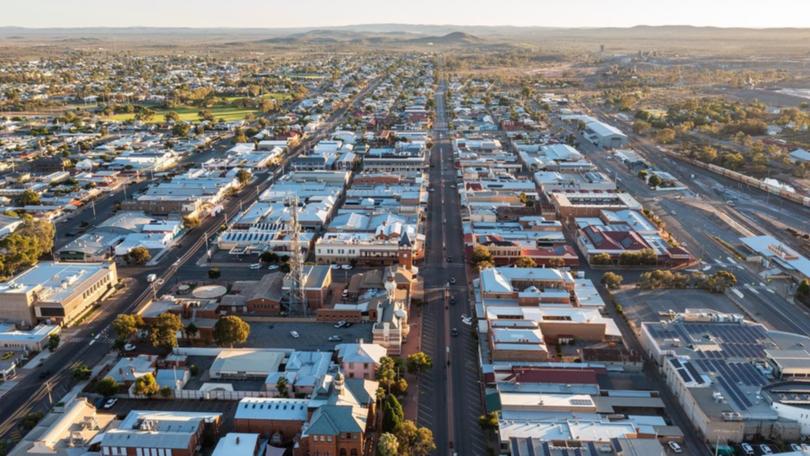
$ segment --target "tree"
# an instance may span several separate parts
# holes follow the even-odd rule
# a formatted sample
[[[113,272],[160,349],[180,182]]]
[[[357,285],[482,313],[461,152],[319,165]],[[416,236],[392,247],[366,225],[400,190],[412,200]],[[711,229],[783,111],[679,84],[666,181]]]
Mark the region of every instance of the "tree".
[[[658,187],[662,185],[663,184],[663,180],[657,175],[653,174],[648,178],[647,182],[650,186],[654,187]]]
[[[402,453],[399,452],[399,443],[397,438],[394,434],[386,432],[380,435],[378,440],[377,451],[378,456],[398,456]]]
[[[423,371],[432,367],[432,359],[425,353],[420,351],[411,355],[407,356],[407,362],[408,372],[414,373]]]
[[[532,259],[533,258],[521,256],[515,261],[514,265],[519,268],[536,268],[537,266],[536,262]]]
[[[496,430],[499,425],[499,415],[497,411],[495,411],[479,416],[479,424],[482,429],[487,430]]]
[[[58,346],[59,346],[60,340],[60,336],[57,334],[51,334],[48,339],[47,346],[47,347],[51,352],[55,351]]]
[[[248,142],[248,140],[246,135],[244,129],[240,128],[237,127],[234,131],[234,143],[244,143]]]
[[[284,397],[284,398],[288,397],[289,393],[288,384],[286,377],[279,377],[276,384],[276,390],[279,397]]]
[[[185,328],[186,339],[187,338],[192,338],[196,336],[199,332],[199,330],[197,326],[192,322],[190,322]]]
[[[561,257],[551,257],[546,261],[546,265],[549,267],[554,268],[560,268],[565,266],[565,259]]]
[[[251,172],[247,170],[243,169],[241,169],[237,172],[236,176],[240,185],[244,186],[245,185],[251,180],[252,176]]]
[[[131,251],[127,254],[129,263],[141,266],[147,263],[151,259],[151,255],[148,249],[142,246],[138,246],[130,250]]]
[[[610,254],[604,253],[597,253],[599,254],[592,255],[590,259],[591,264],[598,265],[604,265],[611,264],[613,260]]]
[[[190,230],[199,227],[200,223],[200,221],[199,217],[192,215],[187,215],[182,218],[183,225],[185,228]]]
[[[95,386],[95,391],[103,396],[111,396],[117,393],[119,388],[118,383],[111,377],[107,376],[97,382]]]
[[[718,271],[707,278],[704,286],[708,290],[714,293],[722,293],[729,288],[735,285],[737,282],[736,276],[730,271],[722,270],[724,271]]]
[[[155,377],[150,373],[149,373],[137,378],[135,382],[134,391],[136,394],[150,397],[158,393],[160,388],[156,381]]]
[[[396,432],[402,424],[404,420],[404,412],[401,405],[394,395],[388,394],[384,400],[382,409],[383,413],[383,421],[382,426],[383,432]]]
[[[74,378],[79,381],[84,381],[89,379],[92,373],[90,368],[86,365],[82,363],[76,363],[71,369],[71,373]]]
[[[670,144],[674,142],[676,138],[676,132],[671,128],[664,128],[656,133],[655,137],[656,141],[662,144]]]
[[[259,258],[261,262],[268,263],[272,263],[270,264],[277,263],[279,260],[279,256],[274,252],[270,251],[266,251],[261,254]]]
[[[40,195],[32,190],[28,189],[19,195],[16,200],[16,204],[19,206],[33,206],[41,204],[41,200]]]
[[[799,284],[796,290],[795,294],[795,298],[799,301],[806,304],[810,303],[810,280],[806,279]]]
[[[207,110],[202,110],[198,112],[198,118],[202,121],[212,122],[215,120],[215,116],[213,114],[211,110],[205,109]]]
[[[177,112],[173,111],[169,111],[164,114],[164,119],[166,123],[173,122],[179,122],[180,118],[180,117]]]
[[[167,399],[171,397],[172,393],[172,389],[168,386],[160,388],[159,392],[161,396],[162,397]]]
[[[38,259],[52,250],[55,231],[54,225],[50,221],[37,219],[25,215],[22,224],[12,233],[0,240],[0,276],[10,276],[37,263]]]
[[[227,346],[231,347],[236,344],[244,343],[247,339],[250,333],[250,326],[243,320],[240,317],[233,315],[221,317],[216,323],[214,327],[214,340],[218,346]]]
[[[183,122],[181,123],[176,123],[172,128],[172,135],[179,137],[187,137],[191,131],[191,126],[187,123]]]
[[[412,456],[426,456],[436,450],[436,446],[434,440],[433,435],[431,430],[425,427],[417,427],[413,421],[405,419],[396,432],[401,454],[406,454]]]
[[[143,319],[139,315],[123,314],[119,314],[112,323],[112,328],[116,336],[116,340],[122,341],[126,341],[133,337],[144,325]]]
[[[606,288],[611,289],[618,289],[622,282],[624,278],[620,275],[612,272],[607,272],[601,277],[601,282]]]
[[[171,349],[177,346],[177,332],[183,328],[182,322],[176,314],[165,312],[157,317],[151,324],[149,336],[151,345],[156,348],[160,348]]]

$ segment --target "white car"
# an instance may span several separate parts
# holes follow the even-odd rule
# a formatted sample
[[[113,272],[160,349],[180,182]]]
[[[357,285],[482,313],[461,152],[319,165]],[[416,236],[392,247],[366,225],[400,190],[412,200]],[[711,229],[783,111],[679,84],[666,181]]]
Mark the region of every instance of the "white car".
[[[346,323],[346,321],[345,320],[341,320],[337,322],[332,326],[335,328],[342,328]]]
[[[111,408],[117,403],[118,399],[116,398],[110,398],[103,404],[103,408],[105,409],[109,409]]]
[[[297,339],[298,337],[299,339],[300,335],[297,331],[293,330],[289,332],[290,336]]]
[[[270,270],[275,270],[279,269],[280,266],[276,264],[270,264],[267,269]]]
[[[794,451],[801,452],[802,450],[802,446],[798,444],[794,443],[791,443],[790,446],[791,450]]]
[[[353,269],[353,266],[349,264],[345,264],[341,266],[341,269],[345,270],[349,270]]]
[[[331,269],[336,270],[340,269],[341,266],[337,264],[332,264],[330,267]]]
[[[136,347],[134,344],[128,343],[124,345],[124,351],[133,351]]]
[[[754,455],[755,453],[754,449],[753,448],[749,443],[745,442],[741,443],[741,448],[744,454],[747,455]]]
[[[759,446],[762,454],[765,455],[773,454],[773,452],[770,447],[766,444],[762,444]]]
[[[671,442],[668,442],[668,445],[673,452],[678,454],[683,453],[683,450],[681,446],[677,443],[673,441],[669,441]]]
[[[259,263],[254,263],[256,264],[251,264],[249,267],[249,269],[253,270],[257,270],[262,268],[262,265]]]

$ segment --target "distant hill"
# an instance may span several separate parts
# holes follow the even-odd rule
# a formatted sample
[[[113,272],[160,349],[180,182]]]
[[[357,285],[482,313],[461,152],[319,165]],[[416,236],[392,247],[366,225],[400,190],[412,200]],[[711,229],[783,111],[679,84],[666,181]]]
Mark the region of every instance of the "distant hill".
[[[423,44],[446,45],[473,45],[482,43],[484,40],[476,36],[463,32],[452,32],[445,35],[439,36],[429,36],[407,40],[406,43],[411,44]]]

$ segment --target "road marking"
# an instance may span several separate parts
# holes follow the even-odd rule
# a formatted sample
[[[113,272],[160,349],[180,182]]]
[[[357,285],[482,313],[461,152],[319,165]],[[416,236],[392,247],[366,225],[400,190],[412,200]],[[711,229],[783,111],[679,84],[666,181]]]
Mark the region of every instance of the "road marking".
[[[731,291],[741,299],[745,297],[744,294],[737,289],[732,287],[731,290]]]
[[[776,291],[770,288],[766,287],[766,291],[770,292],[772,294],[776,294]]]
[[[744,286],[748,289],[755,294],[759,295],[760,293],[750,284],[745,284]]]

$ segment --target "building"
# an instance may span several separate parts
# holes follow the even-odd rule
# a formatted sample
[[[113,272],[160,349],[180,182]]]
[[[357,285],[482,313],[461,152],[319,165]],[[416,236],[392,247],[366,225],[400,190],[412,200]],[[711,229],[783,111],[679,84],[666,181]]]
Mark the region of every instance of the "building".
[[[377,370],[380,365],[380,359],[388,354],[386,348],[380,345],[360,342],[361,343],[351,343],[339,344],[335,346],[338,361],[340,362],[341,372],[349,378],[362,378],[370,380],[375,379]]]
[[[639,211],[643,208],[640,203],[628,193],[584,192],[555,192],[549,195],[549,199],[561,221],[574,217],[597,217],[603,210],[616,211],[629,209]]]
[[[0,323],[0,347],[5,349],[18,350],[26,352],[35,351],[41,351],[46,348],[50,336],[60,332],[60,327],[56,325],[49,325],[41,324],[29,330],[21,330],[12,325]]]
[[[597,120],[586,123],[585,128],[582,133],[582,136],[596,146],[605,149],[619,148],[625,146],[628,141],[627,135],[617,128],[613,126]]]
[[[640,341],[647,354],[657,362],[670,389],[702,437],[709,441],[738,442],[756,437],[794,441],[810,432],[810,417],[805,410],[796,411],[806,399],[802,394],[803,387],[795,382],[805,382],[810,376],[810,352],[804,349],[810,342],[810,338],[801,335],[769,330],[762,325],[746,321],[739,315],[725,314],[703,309],[688,309],[670,321],[642,323]]]
[[[27,325],[32,325],[39,321],[48,321],[57,322],[62,325],[70,325],[110,292],[118,282],[117,271],[114,263],[73,263],[41,262],[5,282],[0,283],[0,300],[4,304],[0,312],[0,319],[11,322]]]
[[[231,432],[220,438],[211,456],[260,456],[264,455],[264,451],[266,446],[264,442],[260,442],[259,438],[259,434],[253,433],[239,433]]]
[[[157,411],[131,410],[117,428],[108,430],[101,437],[100,447],[102,456],[192,456],[198,454],[204,433],[216,437],[222,418],[222,413],[204,412]]]

